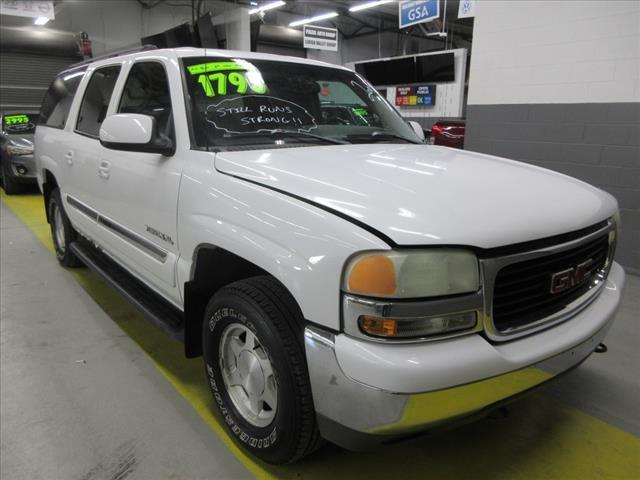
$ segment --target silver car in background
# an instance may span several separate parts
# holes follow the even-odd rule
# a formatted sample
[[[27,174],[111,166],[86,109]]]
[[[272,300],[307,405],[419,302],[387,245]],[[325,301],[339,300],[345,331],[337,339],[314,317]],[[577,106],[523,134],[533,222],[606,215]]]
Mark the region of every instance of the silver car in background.
[[[36,184],[36,174],[33,143],[33,139],[37,120],[38,112],[20,112],[8,111],[2,113],[2,119],[0,137],[0,177],[5,193],[10,194],[19,193],[24,184]]]

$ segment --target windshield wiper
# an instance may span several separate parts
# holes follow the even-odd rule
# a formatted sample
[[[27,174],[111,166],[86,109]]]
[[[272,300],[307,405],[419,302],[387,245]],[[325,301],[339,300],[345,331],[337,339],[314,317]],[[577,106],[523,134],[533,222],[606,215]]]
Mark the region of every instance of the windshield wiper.
[[[348,138],[362,138],[367,139],[372,141],[392,139],[399,139],[409,143],[416,144],[421,144],[421,142],[414,141],[410,139],[400,135],[394,133],[381,131],[376,131],[369,134],[365,133],[359,134],[353,134],[345,136]]]
[[[309,138],[318,140],[333,144],[348,144],[349,142],[344,141],[318,135],[306,132],[294,131],[279,129],[273,130],[258,132],[241,132],[232,134],[233,137],[248,136],[271,137],[287,137],[285,136],[303,138]]]

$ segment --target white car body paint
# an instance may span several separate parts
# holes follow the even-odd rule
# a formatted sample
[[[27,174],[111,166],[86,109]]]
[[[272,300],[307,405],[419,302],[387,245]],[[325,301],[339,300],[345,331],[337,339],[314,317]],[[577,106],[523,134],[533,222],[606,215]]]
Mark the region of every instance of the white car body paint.
[[[216,168],[220,171],[288,192],[325,206],[370,226],[389,237],[398,245],[465,245],[483,248],[498,247],[551,236],[584,228],[613,215],[618,206],[611,195],[576,179],[535,166],[478,153],[438,146],[373,144],[357,145],[317,146],[301,149],[237,152],[221,152],[216,159]]]
[[[100,130],[100,140],[106,142],[145,144],[151,140],[153,131],[153,122],[151,117],[145,115],[135,114],[118,114],[107,117],[102,124]]]
[[[91,62],[76,94],[64,129],[37,126],[35,138],[39,185],[45,182],[44,172],[54,176],[61,190],[64,206],[74,228],[97,244],[119,264],[180,310],[185,308],[185,283],[191,280],[199,247],[221,247],[267,271],[290,291],[310,324],[305,331],[305,344],[316,410],[328,418],[344,404],[344,394],[353,394],[367,412],[364,423],[350,422],[351,430],[366,431],[376,423],[375,403],[396,405],[385,414],[400,418],[409,395],[468,384],[533,365],[580,345],[590,353],[588,342],[601,341],[619,303],[625,272],[614,262],[610,277],[598,298],[568,321],[526,337],[498,343],[477,333],[433,342],[394,344],[367,341],[341,333],[342,296],[341,283],[345,263],[357,252],[417,246],[458,246],[479,250],[512,245],[576,231],[606,221],[618,211],[614,197],[581,181],[541,168],[493,156],[435,146],[388,143],[328,145],[212,152],[192,149],[179,60],[183,57],[216,56],[247,59],[262,59],[346,69],[306,59],[254,53],[183,48],[140,52]],[[129,70],[136,61],[162,62],[169,78],[176,146],[174,156],[111,150],[102,146],[98,139],[74,131],[80,103],[92,72],[106,65],[122,66],[105,116],[115,114]],[[142,250],[80,211],[77,205],[108,218],[163,252],[161,259]],[[141,118],[140,129],[135,135],[106,120],[103,138],[110,131],[117,138],[143,139],[142,131],[151,127]],[[332,421],[348,425],[352,410],[332,417]],[[321,429],[323,435],[339,443],[339,438]],[[322,334],[312,330],[316,325],[327,330]],[[69,205],[68,196],[76,200],[76,206]],[[324,365],[311,364],[319,357]]]

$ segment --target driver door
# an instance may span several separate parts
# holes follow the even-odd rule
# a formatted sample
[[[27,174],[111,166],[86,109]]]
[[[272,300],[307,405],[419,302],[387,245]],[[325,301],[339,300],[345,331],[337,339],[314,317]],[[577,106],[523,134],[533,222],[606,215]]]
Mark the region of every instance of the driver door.
[[[99,153],[96,197],[107,249],[134,274],[148,283],[150,287],[173,300],[176,305],[181,305],[179,290],[176,283],[175,266],[178,256],[177,233],[177,215],[178,195],[182,170],[182,155],[169,157],[154,153],[114,150],[98,145]],[[111,113],[133,113],[151,116],[155,121],[155,131],[164,133],[175,143],[172,96],[180,93],[171,91],[164,59],[137,61],[130,66],[120,90],[115,92],[115,107],[110,108]]]

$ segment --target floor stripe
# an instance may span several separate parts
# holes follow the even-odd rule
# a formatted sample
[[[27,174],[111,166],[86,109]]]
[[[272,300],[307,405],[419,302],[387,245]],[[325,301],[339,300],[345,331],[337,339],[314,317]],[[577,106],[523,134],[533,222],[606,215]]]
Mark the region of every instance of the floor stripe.
[[[529,479],[638,479],[640,470],[640,439],[600,420],[539,394],[533,394],[509,408],[507,417],[495,415],[488,419],[445,432],[386,447],[378,452],[359,454],[328,446],[298,464],[284,467],[275,467],[262,463],[243,453],[227,434],[214,409],[200,359],[184,359],[182,345],[161,333],[145,320],[109,286],[87,269],[69,270],[76,280],[101,307],[140,347],[155,366],[251,473],[258,479],[317,479],[330,477],[334,479],[365,479],[414,478],[445,479],[459,478],[524,480]],[[42,198],[37,195],[7,196],[2,191],[0,198],[41,241],[52,252],[50,231],[45,219]]]

